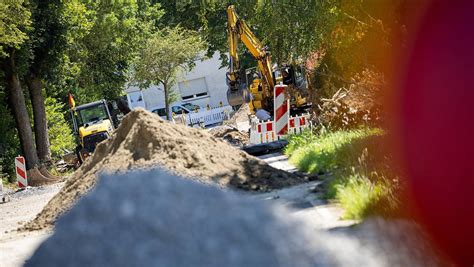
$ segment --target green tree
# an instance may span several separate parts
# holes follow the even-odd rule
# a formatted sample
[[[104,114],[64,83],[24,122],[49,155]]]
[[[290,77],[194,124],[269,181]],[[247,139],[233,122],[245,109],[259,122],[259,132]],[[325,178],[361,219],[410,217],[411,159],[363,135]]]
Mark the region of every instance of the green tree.
[[[25,29],[31,24],[30,18],[31,14],[24,4],[24,0],[12,0],[10,1],[1,1],[0,4],[0,57],[9,57],[9,50],[14,49],[18,49],[28,38],[27,34],[25,33]]]
[[[75,78],[89,90],[86,95],[95,100],[102,97],[113,98],[119,95],[125,81],[124,74],[136,48],[146,29],[153,25],[153,20],[141,20],[142,16],[147,19],[153,14],[150,5],[145,1],[141,4],[136,1],[64,1],[57,0],[51,1],[32,0],[31,5],[33,26],[28,44],[29,55],[28,70],[25,76],[25,80],[29,90],[33,109],[36,146],[41,163],[50,161],[50,149],[43,92],[44,82],[54,84],[54,78],[58,68],[67,67],[61,65],[71,63],[72,68],[80,69]]]
[[[67,91],[72,91],[77,97],[78,103],[85,103],[103,98],[114,99],[122,94],[124,86],[127,81],[127,76],[130,66],[140,49],[151,34],[156,31],[156,22],[163,14],[158,5],[153,5],[146,1],[88,1],[87,8],[91,13],[91,23],[89,31],[69,49],[64,60],[65,65],[63,71],[57,74],[59,79],[67,77],[67,81],[63,81],[62,94],[65,95]]]
[[[64,105],[57,102],[57,100],[51,97],[47,97],[45,103],[46,109],[46,113],[48,124],[49,135],[51,143],[51,152],[53,157],[59,157],[66,151],[73,151],[75,144],[74,136],[71,129],[68,124],[64,116],[63,109],[64,111]]]
[[[37,152],[41,165],[51,161],[50,142],[48,132],[45,105],[45,101],[43,93],[44,81],[49,72],[58,64],[58,59],[66,43],[65,36],[68,29],[68,23],[62,20],[64,9],[64,5],[62,1],[57,0],[49,1],[31,0],[29,5],[32,16],[32,29],[28,32],[29,40],[25,43],[24,50],[28,55],[22,64],[27,65],[24,80],[28,88],[33,111],[34,130],[36,147]],[[43,174],[47,175],[46,170]]]
[[[206,48],[205,42],[203,42],[197,33],[177,27],[164,29],[155,34],[148,40],[136,62],[134,76],[134,80],[138,82],[141,86],[156,85],[162,85],[165,97],[165,105],[167,113],[167,119],[169,119],[170,111],[169,109],[173,99],[171,91],[176,82],[176,79],[185,71],[191,70]]]
[[[212,56],[216,51],[220,53],[220,57],[222,61],[222,66],[227,65],[228,61],[227,55],[228,51],[226,31],[226,9],[228,5],[233,4],[237,6],[239,13],[245,16],[253,13],[256,2],[240,0],[236,1],[219,1],[215,0],[207,1],[185,1],[163,0],[153,0],[153,2],[159,3],[165,13],[159,21],[160,27],[173,27],[178,26],[190,30],[197,31],[208,44],[206,56]],[[246,62],[245,58],[242,59]]]
[[[14,117],[22,152],[26,159],[26,166],[28,170],[35,167],[40,163],[36,151],[32,131],[20,78],[21,71],[17,63],[18,58],[18,51],[28,38],[27,35],[31,22],[31,13],[23,0],[12,0],[7,2],[0,2],[0,8],[1,12],[0,19],[0,67],[3,72],[4,83],[4,87],[7,94],[8,102]]]
[[[276,62],[293,62],[302,59],[321,46],[326,37],[330,33],[336,18],[331,11],[336,7],[337,0],[309,1],[244,1],[240,0],[226,1],[183,1],[157,0],[165,11],[165,14],[160,21],[162,25],[169,26],[179,25],[185,28],[198,31],[209,44],[208,55],[212,55],[215,51],[219,51],[225,65],[227,59],[226,54],[228,50],[226,31],[226,8],[230,5],[234,5],[241,19],[246,20],[251,29],[262,42],[269,47]],[[243,48],[242,52],[244,56],[243,60],[247,62],[252,60]]]
[[[10,182],[13,182],[14,172],[14,158],[20,154],[18,134],[15,127],[15,123],[7,104],[5,95],[4,88],[0,88],[0,177],[8,177]]]

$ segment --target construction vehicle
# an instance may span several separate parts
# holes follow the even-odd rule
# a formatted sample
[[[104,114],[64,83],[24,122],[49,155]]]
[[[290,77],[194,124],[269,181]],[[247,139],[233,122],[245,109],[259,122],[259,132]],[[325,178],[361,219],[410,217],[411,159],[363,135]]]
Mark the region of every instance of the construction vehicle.
[[[279,68],[273,68],[271,61],[271,56],[269,50],[255,36],[243,19],[239,18],[235,11],[234,6],[230,5],[227,9],[227,29],[229,46],[230,66],[229,70],[226,75],[227,84],[228,86],[227,97],[230,105],[235,106],[245,103],[249,103],[250,110],[253,114],[257,109],[263,109],[273,114],[273,93],[275,85],[280,82],[288,85],[288,96],[290,100],[291,109],[305,108],[311,104],[307,101],[308,91],[305,77],[304,68],[297,66],[286,65]],[[246,83],[241,82],[241,75],[239,58],[237,50],[238,42],[239,38],[257,62],[257,68],[258,72],[254,72],[250,82],[247,75],[252,72],[247,71]]]
[[[107,101],[103,99],[95,102],[89,103],[75,107],[74,99],[71,104],[72,95],[69,96],[69,101],[71,108],[70,112],[73,124],[74,131],[78,140],[78,145],[76,148],[76,154],[81,165],[84,162],[86,158],[92,154],[98,143],[111,137],[112,133],[116,127],[118,122],[114,123],[114,120],[109,109]]]

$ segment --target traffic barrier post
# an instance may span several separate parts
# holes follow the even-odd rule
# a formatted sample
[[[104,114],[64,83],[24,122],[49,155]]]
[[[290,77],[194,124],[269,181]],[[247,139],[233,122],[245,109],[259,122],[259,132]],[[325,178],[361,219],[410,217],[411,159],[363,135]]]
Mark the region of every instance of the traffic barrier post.
[[[27,174],[25,161],[24,157],[20,156],[19,156],[15,158],[16,176],[19,188],[26,188],[28,185],[27,178]]]

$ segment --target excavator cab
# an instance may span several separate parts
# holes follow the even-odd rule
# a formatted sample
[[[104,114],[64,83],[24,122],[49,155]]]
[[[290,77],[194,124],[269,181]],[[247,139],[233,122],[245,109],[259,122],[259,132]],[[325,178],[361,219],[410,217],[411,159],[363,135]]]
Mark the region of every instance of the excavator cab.
[[[288,92],[290,100],[290,105],[292,110],[305,109],[308,105],[312,105],[306,100],[309,96],[309,92],[308,90],[304,67],[297,65],[288,65],[284,64],[284,65],[276,70],[273,74],[275,78],[275,84],[284,83],[282,84],[288,85]]]
[[[71,111],[71,115],[75,132],[79,143],[76,149],[76,154],[81,165],[87,157],[90,156],[95,149],[98,143],[111,137],[112,133],[115,128],[114,121],[112,118],[106,99],[94,102],[75,107],[75,109]]]
[[[227,94],[230,105],[240,105],[246,102],[249,103],[250,111],[254,112],[259,109],[263,109],[271,113],[273,112],[273,92],[275,85],[281,82],[288,85],[289,88],[288,93],[291,100],[291,109],[299,109],[308,105],[305,95],[307,90],[304,75],[299,75],[299,70],[304,70],[291,65],[286,65],[281,68],[275,68],[271,61],[271,56],[269,48],[261,43],[248,26],[243,19],[238,17],[232,5],[227,8],[227,29],[229,48],[229,70],[226,76],[227,80],[227,84],[229,88]],[[252,79],[252,83],[247,77],[248,90],[241,81],[239,59],[237,46],[239,39],[256,61],[259,77],[259,79]],[[259,81],[258,85],[255,81]]]

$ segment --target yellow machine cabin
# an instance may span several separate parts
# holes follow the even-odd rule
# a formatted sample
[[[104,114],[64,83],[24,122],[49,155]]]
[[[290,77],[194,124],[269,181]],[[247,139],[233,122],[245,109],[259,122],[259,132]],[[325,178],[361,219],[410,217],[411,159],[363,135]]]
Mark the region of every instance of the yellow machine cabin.
[[[76,151],[80,164],[94,151],[98,143],[111,137],[112,133],[115,128],[106,100],[98,101],[78,106],[71,110],[71,115],[74,129],[78,139],[78,144]]]

